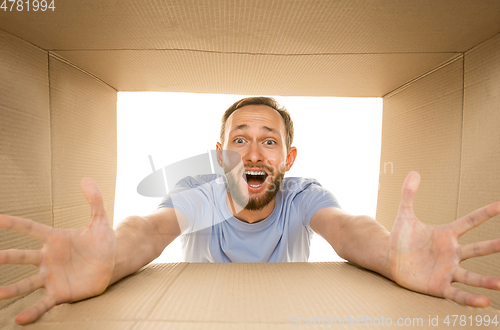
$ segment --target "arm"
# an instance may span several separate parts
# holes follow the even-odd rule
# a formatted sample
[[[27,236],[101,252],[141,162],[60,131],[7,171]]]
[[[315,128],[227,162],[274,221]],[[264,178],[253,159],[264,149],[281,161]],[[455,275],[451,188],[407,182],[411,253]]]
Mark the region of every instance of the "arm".
[[[381,225],[372,218],[368,216],[353,216],[338,208],[329,207],[321,209],[315,213],[311,220],[311,228],[331,245],[340,257],[363,267],[374,271],[388,278],[393,280],[389,260],[389,232]]]
[[[417,219],[413,211],[413,204],[420,181],[420,175],[416,172],[410,172],[403,185],[401,201],[397,217],[391,232],[389,233],[371,218],[351,216],[339,210],[319,210],[311,220],[311,227],[334,247],[341,257],[384,275],[404,287],[419,292],[452,300],[461,304],[477,307],[486,307],[491,303],[487,297],[470,294],[451,286],[453,282],[500,291],[500,278],[476,274],[459,266],[463,260],[500,252],[500,239],[460,245],[457,239],[467,232],[500,213],[500,202],[490,204],[448,224],[436,226],[426,225]]]
[[[125,219],[120,224],[115,232],[117,243],[115,262],[115,266],[109,283],[110,285],[148,264],[159,256],[165,248],[187,228],[187,220],[182,213],[172,208],[165,207],[156,210],[147,216],[132,216]]]
[[[33,237],[42,241],[43,247],[39,250],[8,250],[0,251],[0,264],[34,264],[40,269],[38,273],[17,283],[0,288],[0,299],[7,299],[27,293],[43,287],[48,291],[44,298],[16,318],[16,323],[23,324],[33,322],[54,306],[67,302],[73,302],[101,294],[109,285],[134,272],[157,257],[164,248],[180,234],[184,219],[181,213],[169,208],[162,208],[145,217],[130,217],[114,232],[108,221],[100,192],[95,182],[89,178],[84,178],[81,183],[83,191],[91,209],[91,218],[88,226],[74,230],[52,228],[30,220],[6,215],[0,215],[0,228],[16,231]],[[181,226],[176,222],[179,216]]]

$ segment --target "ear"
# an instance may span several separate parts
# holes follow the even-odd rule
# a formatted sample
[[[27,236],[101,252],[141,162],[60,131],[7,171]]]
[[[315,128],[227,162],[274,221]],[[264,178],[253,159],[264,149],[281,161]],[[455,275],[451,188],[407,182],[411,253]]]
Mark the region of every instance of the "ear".
[[[217,155],[217,159],[219,166],[221,166],[223,169],[223,165],[222,146],[220,142],[217,142],[216,147]]]
[[[286,164],[286,171],[289,171],[294,163],[295,160],[297,155],[297,151],[296,147],[291,147],[289,152],[288,152]]]

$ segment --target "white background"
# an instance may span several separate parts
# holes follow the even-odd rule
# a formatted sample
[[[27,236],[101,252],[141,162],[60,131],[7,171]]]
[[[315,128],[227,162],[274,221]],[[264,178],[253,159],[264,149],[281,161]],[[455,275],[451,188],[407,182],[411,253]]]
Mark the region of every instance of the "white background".
[[[146,215],[156,208],[162,198],[143,197],[137,193],[137,184],[153,171],[148,156],[152,156],[156,170],[170,164],[214,149],[219,140],[220,122],[223,113],[231,104],[246,96],[238,95],[226,95],[138,92],[119,92],[118,97],[118,161],[114,221],[114,227],[126,217],[132,215]],[[294,166],[285,176],[313,177],[336,196],[342,208],[352,214],[364,214],[375,217],[379,175],[382,119],[382,98],[347,98],[285,97],[275,96],[278,102],[289,110],[294,124],[295,132],[294,145],[299,150]],[[311,247],[310,262],[341,260],[326,241],[315,234]],[[155,262],[177,262],[182,261],[179,239],[175,239]]]

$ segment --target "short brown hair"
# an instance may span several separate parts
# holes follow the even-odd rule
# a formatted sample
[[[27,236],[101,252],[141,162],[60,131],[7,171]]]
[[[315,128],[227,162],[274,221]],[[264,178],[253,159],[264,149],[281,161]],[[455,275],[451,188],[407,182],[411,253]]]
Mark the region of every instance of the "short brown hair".
[[[233,112],[245,106],[250,105],[264,105],[269,107],[275,110],[280,114],[283,119],[285,124],[286,134],[286,141],[287,151],[289,151],[291,147],[293,141],[294,133],[293,123],[290,115],[286,108],[280,105],[274,98],[268,97],[249,97],[240,100],[236,102],[227,109],[224,114],[221,121],[221,128],[220,135],[221,143],[224,143],[225,127],[227,121]]]

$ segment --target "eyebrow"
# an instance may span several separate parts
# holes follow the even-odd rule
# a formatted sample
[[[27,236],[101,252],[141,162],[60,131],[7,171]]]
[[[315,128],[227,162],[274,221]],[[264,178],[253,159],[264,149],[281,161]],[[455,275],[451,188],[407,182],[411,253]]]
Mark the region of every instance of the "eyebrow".
[[[279,133],[276,129],[266,126],[262,126],[261,129],[263,129],[267,131],[272,133],[279,134]],[[246,124],[242,124],[238,126],[235,129],[230,132],[230,134],[234,132],[234,131],[241,130],[248,128],[248,125]]]

